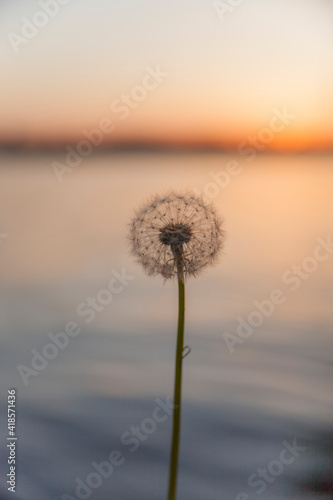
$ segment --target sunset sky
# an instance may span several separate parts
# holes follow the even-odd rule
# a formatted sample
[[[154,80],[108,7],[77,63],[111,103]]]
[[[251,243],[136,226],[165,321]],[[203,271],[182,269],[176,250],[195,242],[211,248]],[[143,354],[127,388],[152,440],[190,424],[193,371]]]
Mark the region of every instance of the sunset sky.
[[[0,5],[1,118],[0,125],[0,142],[39,146],[43,145],[72,144],[84,139],[92,128],[102,127],[94,140],[113,143],[131,143],[218,146],[232,148],[244,147],[255,139],[271,150],[324,150],[333,148],[333,1],[327,0],[245,0],[236,7],[234,1],[217,2],[212,0],[61,0],[17,1],[3,0]]]

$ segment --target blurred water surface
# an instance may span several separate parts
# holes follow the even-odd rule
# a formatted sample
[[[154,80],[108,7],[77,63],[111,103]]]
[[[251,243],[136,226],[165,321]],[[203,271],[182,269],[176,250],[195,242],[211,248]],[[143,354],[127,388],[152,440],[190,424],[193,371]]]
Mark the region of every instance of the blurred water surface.
[[[1,286],[1,409],[6,410],[6,390],[14,386],[18,393],[18,452],[19,460],[17,497],[26,500],[55,500],[66,493],[75,499],[76,478],[84,480],[94,470],[92,463],[106,461],[113,450],[119,450],[125,460],[88,498],[128,500],[161,500],[166,498],[171,417],[156,425],[156,429],[139,440],[138,449],[131,453],[131,446],[121,442],[121,436],[153,416],[157,398],[165,402],[172,394],[177,306],[177,285],[146,277],[128,253],[127,225],[134,209],[150,195],[170,189],[196,189],[209,195],[223,216],[228,237],[222,262],[187,284],[186,340],[193,352],[185,359],[183,394],[184,400],[179,485],[179,500],[247,500],[332,499],[331,473],[332,453],[332,294],[333,256],[329,253],[333,214],[333,183],[332,156],[261,156],[249,165],[240,157],[221,154],[102,154],[88,158],[60,183],[52,170],[51,161],[63,161],[62,154],[2,155],[0,174],[0,232]],[[53,333],[63,332],[68,321],[76,322],[81,330],[43,369],[27,378],[25,385],[16,366],[31,367],[34,349],[41,353]],[[246,339],[239,337],[232,354],[225,341],[225,333],[237,335],[237,328],[276,288],[284,299]],[[120,292],[88,322],[88,316],[79,315],[78,307],[107,287],[115,272],[130,276]],[[285,444],[296,441],[303,449],[290,464],[264,482],[263,488],[249,484],[249,477],[278,459]],[[227,182],[224,172],[231,159],[240,162],[240,171]],[[1,470],[7,472],[7,449],[1,446]],[[1,478],[2,498],[7,499],[5,473]],[[5,416],[1,427],[2,445],[6,439]],[[311,259],[320,243],[321,261]]]

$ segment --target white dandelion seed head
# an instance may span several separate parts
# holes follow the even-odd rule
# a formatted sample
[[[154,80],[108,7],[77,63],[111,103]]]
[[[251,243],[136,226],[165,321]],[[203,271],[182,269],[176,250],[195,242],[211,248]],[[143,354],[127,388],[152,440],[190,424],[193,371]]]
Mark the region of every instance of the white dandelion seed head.
[[[175,278],[179,275],[179,265],[184,277],[195,276],[205,267],[215,263],[224,245],[225,236],[222,227],[222,222],[211,205],[206,204],[201,198],[191,193],[181,194],[171,192],[165,197],[157,196],[137,211],[131,222],[129,235],[132,253],[142,265],[145,271],[149,276],[162,275],[165,280]]]

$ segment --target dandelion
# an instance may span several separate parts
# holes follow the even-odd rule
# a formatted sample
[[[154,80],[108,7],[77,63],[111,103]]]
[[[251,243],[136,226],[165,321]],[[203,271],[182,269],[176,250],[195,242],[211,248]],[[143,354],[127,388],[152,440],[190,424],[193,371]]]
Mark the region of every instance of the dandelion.
[[[161,275],[165,280],[172,279],[178,279],[179,305],[175,374],[173,423],[168,500],[175,500],[176,492],[178,461],[180,433],[182,360],[190,351],[188,346],[184,347],[185,279],[191,276],[195,277],[208,265],[214,264],[217,260],[223,247],[225,238],[221,221],[212,205],[205,204],[201,198],[189,193],[183,194],[171,193],[166,196],[153,198],[150,203],[142,207],[136,214],[131,223],[129,238],[131,242],[132,253],[142,265],[145,272],[150,276]]]
[[[130,237],[132,244],[132,252],[142,265],[146,273],[151,276],[160,274],[166,279],[196,276],[206,266],[215,262],[223,246],[223,233],[221,229],[221,222],[213,207],[205,204],[199,197],[191,194],[180,195],[172,193],[162,198],[156,197],[150,203],[139,210],[131,223]]]

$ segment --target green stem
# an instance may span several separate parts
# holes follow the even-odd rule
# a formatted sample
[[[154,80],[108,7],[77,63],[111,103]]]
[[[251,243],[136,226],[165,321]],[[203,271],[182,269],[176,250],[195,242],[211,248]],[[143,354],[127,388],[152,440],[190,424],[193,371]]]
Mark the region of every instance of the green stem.
[[[179,448],[180,434],[181,406],[181,390],[182,368],[183,350],[184,328],[185,304],[185,290],[183,273],[179,265],[178,270],[178,280],[179,302],[178,328],[177,339],[174,390],[174,403],[173,422],[172,441],[170,465],[169,488],[168,500],[176,500],[177,473]]]

